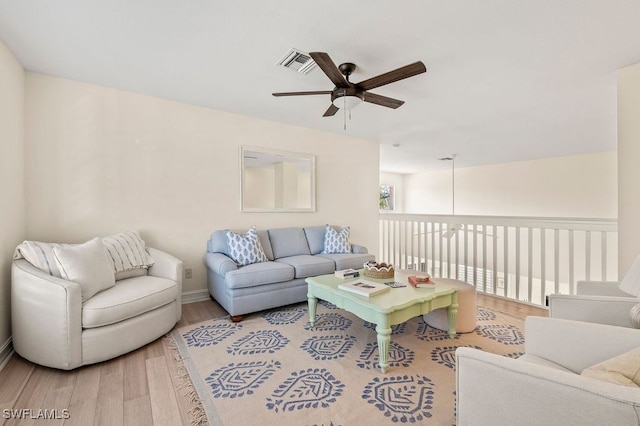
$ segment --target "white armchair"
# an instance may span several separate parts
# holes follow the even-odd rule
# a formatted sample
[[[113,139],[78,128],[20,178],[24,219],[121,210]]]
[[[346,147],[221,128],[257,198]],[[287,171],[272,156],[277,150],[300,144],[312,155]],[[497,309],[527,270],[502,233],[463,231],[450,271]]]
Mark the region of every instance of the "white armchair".
[[[634,349],[640,347],[640,330],[591,323],[539,317],[527,317],[525,325],[525,354],[517,360],[471,348],[461,347],[456,350],[457,410],[457,425],[493,426],[523,424],[532,425],[637,425],[640,418],[640,389],[604,381],[579,375],[584,369]]]
[[[115,285],[83,301],[80,283],[50,275],[21,258],[15,259],[12,266],[12,339],[15,351],[23,357],[40,365],[67,370],[113,358],[138,348],[159,338],[171,329],[181,317],[181,297],[183,262],[170,255],[157,249],[147,248],[155,263],[144,275],[132,276],[115,281]]]
[[[640,257],[638,257],[621,282],[579,281],[576,287],[576,295],[549,295],[549,317],[558,318],[628,327],[632,327],[630,312],[633,306],[640,303]]]
[[[628,327],[632,327],[630,319],[630,311],[633,306],[640,303],[640,298],[624,292],[618,287],[617,282],[603,282],[581,281],[577,283],[577,295],[549,295],[549,317],[557,318]]]

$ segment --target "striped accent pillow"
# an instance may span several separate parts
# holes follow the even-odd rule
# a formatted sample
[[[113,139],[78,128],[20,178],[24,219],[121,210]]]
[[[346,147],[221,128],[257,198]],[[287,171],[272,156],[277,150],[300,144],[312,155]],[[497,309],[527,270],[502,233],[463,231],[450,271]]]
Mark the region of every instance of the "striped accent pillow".
[[[146,269],[154,264],[154,260],[146,250],[145,242],[141,238],[137,231],[127,231],[110,236],[101,238],[102,242],[107,250],[115,272],[117,275],[122,272],[134,270],[139,270],[142,274],[146,273]],[[121,278],[116,276],[117,279]]]
[[[36,241],[25,241],[17,246],[14,255],[14,259],[18,259],[23,258],[37,268],[55,277],[62,278],[62,275],[58,267],[52,250],[57,247],[70,247],[75,245],[73,244],[66,244],[48,243]]]

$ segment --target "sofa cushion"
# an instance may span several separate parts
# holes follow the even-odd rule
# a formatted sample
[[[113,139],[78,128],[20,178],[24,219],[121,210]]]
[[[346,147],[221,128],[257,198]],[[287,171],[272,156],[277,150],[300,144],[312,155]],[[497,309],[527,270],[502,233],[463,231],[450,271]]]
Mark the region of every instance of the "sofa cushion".
[[[359,269],[363,268],[364,263],[375,260],[375,256],[371,254],[320,254],[316,256],[329,259],[335,262],[335,269],[340,270],[352,268],[353,269]]]
[[[115,273],[117,274],[116,279],[122,279],[131,276],[127,271],[138,270],[132,274],[144,275],[146,270],[154,264],[154,260],[146,250],[146,245],[137,231],[128,231],[101,238],[102,242],[106,248]]]
[[[319,275],[330,274],[335,271],[335,264],[332,260],[318,256],[304,255],[299,255],[297,256],[292,256],[278,259],[278,261],[292,266],[295,271],[295,278],[305,278]]]
[[[294,279],[294,267],[283,263],[269,261],[247,265],[235,270],[230,271],[225,274],[225,279],[229,288],[233,289],[249,287],[266,284],[288,281]]]
[[[314,255],[322,252],[324,248],[324,242],[326,229],[326,225],[322,226],[306,227],[304,229],[305,234],[308,244],[310,250],[310,254]]]
[[[640,347],[627,352],[587,368],[582,371],[581,375],[604,381],[632,387],[640,387]]]
[[[332,226],[328,225],[326,227],[323,253],[330,254],[347,254],[351,252],[351,248],[349,239],[350,227],[347,227],[338,232]]]
[[[229,251],[226,234],[229,230],[227,229],[215,231],[211,234],[210,238],[207,243],[207,251],[213,253],[222,253],[229,257]]]
[[[82,313],[82,328],[89,328],[99,327],[119,322],[153,310],[176,300],[179,296],[176,282],[168,279],[150,276],[141,276],[118,281],[115,286],[96,295],[83,304]]]
[[[239,266],[243,266],[255,263],[265,262],[268,260],[264,252],[256,231],[255,227],[251,227],[245,234],[240,234],[230,231],[226,233],[230,256]]]
[[[259,239],[262,246],[264,252],[268,260],[273,261],[274,257],[268,232],[267,230],[258,230],[257,233]]]
[[[85,243],[71,246],[62,247],[62,246],[52,248],[56,264],[61,274],[63,279],[75,282],[80,285],[82,301],[86,301],[91,298],[96,294],[115,285],[115,275],[107,251],[99,238],[95,238]]]
[[[303,228],[286,228],[272,229],[268,230],[269,237],[273,253],[275,259],[299,255],[310,254],[309,246],[307,242]]]

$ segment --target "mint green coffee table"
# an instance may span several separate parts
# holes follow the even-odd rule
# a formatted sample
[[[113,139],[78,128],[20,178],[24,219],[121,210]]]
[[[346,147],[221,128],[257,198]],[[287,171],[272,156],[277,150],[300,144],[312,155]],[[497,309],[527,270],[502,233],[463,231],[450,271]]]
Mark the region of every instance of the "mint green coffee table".
[[[453,338],[456,334],[455,330],[457,310],[457,292],[455,288],[444,283],[440,284],[436,278],[434,288],[415,288],[408,283],[406,287],[392,288],[387,292],[371,297],[362,296],[338,289],[338,285],[352,280],[343,280],[331,274],[307,278],[308,288],[308,302],[310,322],[311,326],[315,326],[316,316],[317,300],[321,299],[331,303],[338,307],[354,314],[366,321],[376,324],[377,339],[379,355],[379,366],[382,373],[386,373],[388,366],[389,347],[391,339],[391,326],[403,323],[414,317],[420,316],[439,308],[447,308],[449,336]],[[363,276],[361,269],[360,274],[365,279],[382,283],[392,280],[407,283],[406,274],[396,272],[395,279],[373,279]]]

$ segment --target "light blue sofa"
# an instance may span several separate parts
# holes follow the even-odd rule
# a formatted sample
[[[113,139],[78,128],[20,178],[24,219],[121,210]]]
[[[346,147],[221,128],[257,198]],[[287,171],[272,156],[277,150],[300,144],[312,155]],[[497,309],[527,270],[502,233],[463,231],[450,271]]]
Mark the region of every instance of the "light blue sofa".
[[[214,231],[209,239],[204,260],[207,267],[208,289],[211,296],[223,306],[235,321],[242,320],[242,315],[307,300],[307,285],[304,278],[332,273],[336,270],[351,268],[360,269],[366,261],[375,260],[365,247],[352,244],[350,254],[323,254],[325,230],[327,226],[281,228],[258,231],[257,233],[268,261],[239,267],[230,257],[226,234],[227,230]],[[340,231],[340,227],[334,226],[336,230]]]

